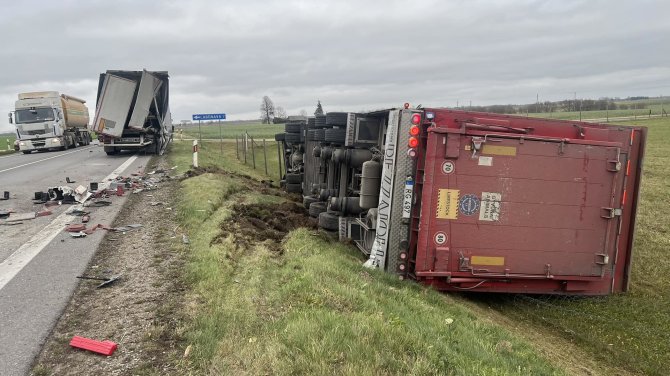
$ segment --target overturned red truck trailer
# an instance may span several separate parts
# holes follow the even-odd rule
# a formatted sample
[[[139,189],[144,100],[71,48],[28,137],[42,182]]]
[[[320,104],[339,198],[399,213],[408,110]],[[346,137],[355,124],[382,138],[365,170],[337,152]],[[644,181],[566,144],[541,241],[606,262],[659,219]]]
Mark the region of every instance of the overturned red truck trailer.
[[[298,148],[317,158],[304,166],[318,166],[301,172],[301,176],[313,176],[307,187],[303,181],[306,206],[325,201],[316,211],[323,226],[328,227],[331,217],[337,216],[340,238],[350,238],[369,258],[366,264],[433,286],[440,290],[585,295],[603,295],[626,291],[629,283],[635,219],[641,176],[646,131],[645,127],[631,127],[440,109],[418,109],[404,108],[360,114],[349,113],[339,127],[345,130],[341,142],[310,142],[308,122],[306,143]]]

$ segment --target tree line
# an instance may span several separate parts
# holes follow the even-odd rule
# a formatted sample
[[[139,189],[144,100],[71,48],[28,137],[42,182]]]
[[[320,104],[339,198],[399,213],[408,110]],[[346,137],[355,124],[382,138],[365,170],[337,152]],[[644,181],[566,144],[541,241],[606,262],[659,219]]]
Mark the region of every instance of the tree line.
[[[560,112],[576,112],[581,111],[612,110],[643,109],[647,108],[647,104],[643,102],[635,103],[627,103],[617,102],[611,99],[599,99],[595,100],[591,99],[568,99],[559,101],[547,101],[528,104],[516,105],[511,104],[503,105],[475,106],[460,106],[459,109],[464,109],[476,111],[506,114],[543,113]]]

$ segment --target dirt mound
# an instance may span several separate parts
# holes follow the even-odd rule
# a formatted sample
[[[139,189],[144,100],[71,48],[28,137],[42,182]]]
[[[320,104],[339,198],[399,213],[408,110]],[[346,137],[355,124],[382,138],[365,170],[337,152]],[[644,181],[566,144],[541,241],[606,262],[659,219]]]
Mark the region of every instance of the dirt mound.
[[[267,247],[278,254],[282,254],[281,240],[291,231],[303,227],[317,230],[317,221],[309,216],[305,208],[291,201],[279,204],[238,204],[234,206],[234,213],[231,219],[222,226],[222,233],[214,242],[233,234],[236,245],[240,248],[250,248],[250,246],[259,242],[264,242]]]

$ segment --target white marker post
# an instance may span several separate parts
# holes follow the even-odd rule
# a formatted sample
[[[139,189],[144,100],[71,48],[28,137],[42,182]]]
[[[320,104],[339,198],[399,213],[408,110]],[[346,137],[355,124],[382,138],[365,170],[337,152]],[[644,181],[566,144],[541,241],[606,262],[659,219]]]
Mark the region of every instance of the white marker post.
[[[198,167],[198,140],[194,140],[193,143],[193,167],[196,168]]]

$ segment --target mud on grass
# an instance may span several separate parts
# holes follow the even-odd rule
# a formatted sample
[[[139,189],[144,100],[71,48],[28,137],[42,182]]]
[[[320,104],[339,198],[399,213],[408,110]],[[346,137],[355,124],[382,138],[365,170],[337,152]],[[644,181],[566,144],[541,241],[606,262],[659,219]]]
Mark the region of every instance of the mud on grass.
[[[285,202],[277,204],[234,204],[233,209],[233,214],[230,220],[223,223],[221,227],[221,232],[210,244],[221,242],[221,239],[226,238],[232,235],[237,249],[247,249],[259,242],[263,242],[270,250],[278,255],[283,253],[281,242],[289,232],[302,227],[317,230],[317,221],[309,216],[304,207],[294,202]]]

